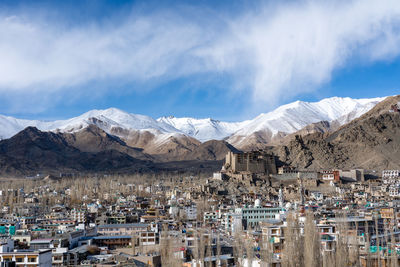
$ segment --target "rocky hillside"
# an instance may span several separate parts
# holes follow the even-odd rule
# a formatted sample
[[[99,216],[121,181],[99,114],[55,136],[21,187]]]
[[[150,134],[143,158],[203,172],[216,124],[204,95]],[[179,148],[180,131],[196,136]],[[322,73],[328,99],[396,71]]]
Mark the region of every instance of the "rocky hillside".
[[[30,175],[43,172],[57,174],[60,172],[66,173],[75,172],[98,172],[139,171],[148,170],[152,168],[151,162],[137,159],[116,150],[104,150],[97,152],[83,152],[69,144],[67,140],[62,135],[49,132],[42,132],[33,127],[28,127],[13,137],[0,142],[0,173],[3,175]]]
[[[82,152],[98,153],[104,151],[109,151],[114,150],[128,155],[134,158],[142,160],[153,160],[153,157],[143,152],[143,149],[130,147],[124,141],[117,137],[107,133],[101,129],[94,125],[90,125],[79,132],[73,133],[66,133],[60,134],[68,144]]]
[[[131,147],[118,137],[111,135],[94,125],[90,125],[80,131],[73,133],[63,133],[43,132],[34,127],[28,127],[11,138],[0,141],[0,176],[21,176],[34,175],[38,173],[50,174],[69,173],[125,173],[171,171],[188,171],[195,172],[202,171],[211,172],[220,168],[222,164],[221,160],[229,150],[236,149],[223,141],[212,141],[196,144],[187,149],[182,150],[174,148],[168,148],[172,142],[168,142],[164,152],[150,155],[140,148]]]
[[[386,169],[396,169],[400,168],[400,114],[389,112],[390,106],[400,101],[400,95],[388,98],[374,107],[374,108],[362,116],[341,127],[332,133],[327,134],[318,132],[302,136],[297,135],[285,145],[268,148],[278,156],[281,161],[300,168],[317,169],[346,168],[354,168],[375,169],[379,170]]]

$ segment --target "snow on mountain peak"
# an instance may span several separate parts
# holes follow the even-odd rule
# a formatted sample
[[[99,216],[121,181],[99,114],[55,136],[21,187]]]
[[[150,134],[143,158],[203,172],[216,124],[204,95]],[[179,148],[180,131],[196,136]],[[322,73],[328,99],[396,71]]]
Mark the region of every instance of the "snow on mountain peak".
[[[178,118],[173,116],[161,117],[157,119],[144,115],[132,114],[116,108],[110,108],[102,110],[91,110],[77,117],[65,120],[50,121],[26,120],[0,115],[0,138],[8,138],[29,126],[33,126],[43,131],[50,131],[73,132],[81,130],[89,125],[94,124],[109,133],[116,127],[128,130],[145,131],[162,134],[163,136],[180,135],[184,134],[202,141],[206,141],[214,139],[220,140],[230,137],[245,137],[257,132],[263,132],[275,134],[281,132],[289,134],[295,132],[312,123],[323,121],[331,121],[335,120],[342,124],[360,116],[385,98],[359,99],[354,99],[347,97],[330,97],[317,102],[309,102],[297,101],[281,106],[270,112],[261,114],[254,119],[241,122],[224,122],[210,118],[198,119],[186,117]]]
[[[220,122],[220,121],[209,118],[201,119],[197,119],[185,117],[181,118],[171,117],[162,117],[156,120],[159,122],[163,122],[172,126],[180,131],[185,134],[195,138],[202,142],[215,139],[217,140],[221,140],[227,137],[237,130],[241,123]]]
[[[234,135],[239,135],[246,136],[259,131],[270,131],[274,135],[279,132],[288,133],[293,133],[312,123],[323,121],[330,121],[337,120],[347,115],[353,114],[348,119],[353,119],[360,116],[369,110],[385,98],[359,99],[352,99],[348,97],[344,98],[338,97],[333,97],[324,99],[318,102],[308,102],[298,101],[283,105],[268,113],[261,114],[247,124],[243,128],[236,131]]]

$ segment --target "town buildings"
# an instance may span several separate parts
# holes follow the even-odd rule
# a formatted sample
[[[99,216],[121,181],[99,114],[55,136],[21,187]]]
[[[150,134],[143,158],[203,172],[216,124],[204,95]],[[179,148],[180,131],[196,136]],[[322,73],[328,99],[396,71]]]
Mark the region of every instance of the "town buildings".
[[[305,235],[310,233],[310,215],[315,234],[319,236],[317,248],[322,257],[336,253],[339,246],[347,245],[350,249],[357,248],[360,264],[376,258],[389,262],[395,256],[387,251],[400,251],[397,241],[400,237],[400,217],[399,170],[386,170],[380,173],[380,177],[371,179],[371,173],[357,169],[346,171],[333,169],[312,171],[300,170],[285,165],[275,169],[269,165],[274,162],[266,155],[258,153],[228,154],[228,162],[220,174],[225,178],[182,176],[150,179],[118,178],[88,178],[84,180],[72,179],[50,183],[30,183],[0,184],[0,200],[2,207],[0,214],[0,262],[20,266],[68,266],[102,264],[110,265],[140,263],[160,266],[173,261],[181,266],[202,266],[206,263],[234,265],[241,264],[259,266],[267,261],[275,266],[280,266],[286,260],[288,234],[295,234],[297,240],[306,241]],[[205,250],[201,257],[199,247]],[[266,258],[265,250],[271,255]],[[99,185],[104,181],[107,186]]]

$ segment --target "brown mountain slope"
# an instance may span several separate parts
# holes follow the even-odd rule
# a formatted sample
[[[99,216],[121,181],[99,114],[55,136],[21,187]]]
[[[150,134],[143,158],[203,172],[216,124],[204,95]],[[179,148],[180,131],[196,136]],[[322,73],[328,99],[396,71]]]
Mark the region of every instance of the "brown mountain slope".
[[[133,130],[129,131],[120,129],[113,129],[112,133],[121,138],[129,147],[142,148],[144,152],[153,157],[156,161],[163,162],[175,161],[198,160],[204,161],[205,160],[222,160],[229,150],[235,151],[236,149],[225,141],[219,140],[213,140],[202,143],[196,139],[182,134],[176,134],[169,136],[168,135],[164,138],[157,136],[149,131],[137,131]]]
[[[256,132],[248,136],[233,136],[227,139],[228,142],[234,144],[238,148],[245,151],[249,151],[253,150],[264,149],[268,146],[274,145],[283,145],[289,143],[294,137],[298,135],[302,136],[314,133],[328,133],[333,131],[339,128],[340,124],[338,121],[334,121],[330,122],[326,121],[322,121],[310,124],[295,133],[289,134],[283,132],[279,132],[273,136],[272,132],[266,131]]]
[[[104,131],[95,125],[91,125],[78,132],[74,133],[68,133],[62,134],[63,138],[67,141],[68,144],[78,149],[82,152],[87,152],[96,153],[104,151],[115,150],[128,155],[137,159],[146,160],[152,160],[153,158],[149,155],[143,153],[143,149],[135,148],[126,145],[126,143],[117,137],[108,134]]]
[[[224,141],[215,140],[211,140],[203,143],[198,146],[197,148],[190,152],[185,153],[181,158],[183,159],[198,160],[221,160],[225,158],[226,154],[230,151],[238,151],[237,149],[228,143]]]
[[[271,145],[283,145],[287,144],[297,136],[305,136],[311,134],[317,133],[321,133],[322,134],[331,132],[339,128],[336,123],[331,123],[327,121],[320,121],[322,122],[313,123],[308,125],[302,129],[294,133],[275,139],[272,143],[271,141]]]
[[[49,132],[42,132],[33,127],[28,127],[13,137],[5,140],[0,141],[0,173],[4,175],[30,175],[42,172],[52,174],[58,174],[62,172],[133,172],[153,169],[151,162],[136,159],[128,155],[115,150],[108,150],[95,153],[82,152],[78,149],[72,146],[64,139],[63,135]]]
[[[149,154],[154,155],[161,155],[164,157],[164,161],[179,157],[184,154],[192,151],[198,147],[201,143],[197,140],[191,137],[183,135],[176,135],[178,136],[173,135],[166,138],[155,138],[151,143],[144,147],[144,151]]]
[[[359,118],[343,126],[328,136],[320,133],[309,134],[302,137],[297,136],[286,145],[269,148],[284,162],[300,168],[316,169],[347,168],[358,168],[382,170],[383,169],[400,168],[400,114],[389,112],[390,105],[400,100],[400,96],[395,96],[387,99]]]
[[[19,176],[34,175],[38,173],[58,175],[62,173],[125,173],[166,171],[171,172],[206,172],[210,173],[220,168],[222,164],[221,160],[229,150],[236,150],[225,141],[211,141],[194,146],[193,150],[181,149],[174,150],[173,147],[179,146],[180,140],[167,140],[172,148],[165,154],[156,154],[152,156],[146,154],[140,149],[130,147],[117,137],[108,134],[93,125],[75,133],[62,133],[42,132],[33,127],[28,127],[11,138],[0,141],[0,174],[7,176]]]
[[[231,144],[236,145],[234,146],[242,150],[247,151],[262,149],[272,142],[273,135],[271,131],[258,131],[260,132],[255,132],[247,136],[235,135],[231,136],[225,140]],[[280,139],[280,135],[277,135],[277,138]]]
[[[143,152],[148,154],[155,155],[160,155],[157,157],[163,161],[175,160],[179,158],[183,154],[191,152],[202,143],[191,137],[182,134],[168,135],[162,136],[160,132],[157,133],[157,135],[150,131],[144,130],[127,130],[119,128],[113,128],[111,132],[113,135],[117,136],[122,140],[129,146],[131,147],[143,149]]]

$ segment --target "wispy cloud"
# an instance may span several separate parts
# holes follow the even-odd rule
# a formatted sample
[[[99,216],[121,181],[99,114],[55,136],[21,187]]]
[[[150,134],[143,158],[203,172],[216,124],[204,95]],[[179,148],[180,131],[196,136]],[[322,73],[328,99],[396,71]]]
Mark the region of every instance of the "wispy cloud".
[[[201,10],[201,17],[191,8],[186,13],[163,9],[151,14],[133,14],[115,22],[95,22],[77,26],[53,24],[45,19],[31,20],[29,14],[4,14],[0,16],[0,93],[31,93],[50,94],[92,82],[122,81],[127,82],[153,82],[162,83],[169,80],[198,74],[219,73],[229,76],[235,90],[248,90],[255,103],[277,103],[285,98],[318,89],[320,85],[329,81],[334,70],[338,69],[355,60],[364,63],[394,59],[400,52],[400,2],[396,0],[381,0],[339,1],[305,1],[274,4],[262,4],[255,10],[247,10],[231,16],[218,14],[209,10]]]

